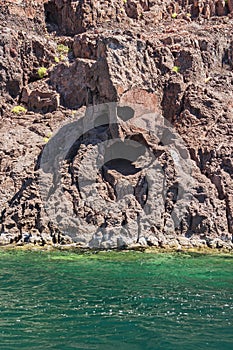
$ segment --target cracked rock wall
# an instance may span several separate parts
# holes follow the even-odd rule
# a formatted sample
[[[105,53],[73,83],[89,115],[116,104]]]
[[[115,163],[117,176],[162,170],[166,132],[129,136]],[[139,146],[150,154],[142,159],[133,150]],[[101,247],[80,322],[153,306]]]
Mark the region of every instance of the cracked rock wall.
[[[232,119],[233,58],[232,49],[232,2],[214,1],[59,1],[44,1],[18,2],[14,1],[0,2],[2,25],[0,44],[0,109],[1,113],[0,142],[0,205],[1,245],[14,242],[41,244],[52,243],[67,244],[73,241],[83,247],[100,248],[124,247],[137,244],[176,249],[183,247],[212,247],[232,249],[233,218]],[[60,168],[64,201],[56,197],[56,191],[50,193],[51,203],[61,202],[55,221],[48,214],[39,179],[46,147],[57,142],[64,142],[61,129],[67,125],[77,126],[82,119],[87,126],[90,120],[83,107],[107,103],[118,102],[119,106],[131,106],[136,102],[148,113],[153,113],[146,119],[140,119],[141,112],[128,118],[116,105],[113,113],[114,119],[110,122],[109,112],[95,114],[94,125],[86,134],[74,142]],[[193,199],[185,197],[179,212],[183,214],[178,226],[174,224],[174,218],[177,188],[177,174],[168,149],[172,143],[172,136],[168,133],[161,139],[148,132],[148,124],[154,132],[156,122],[163,131],[164,117],[185,143],[194,182],[190,190]],[[140,171],[131,161],[122,160],[107,162],[106,158],[111,147],[102,152],[99,143],[116,137],[124,144],[125,140],[134,140],[152,153],[168,184],[165,196],[160,197],[155,185],[163,180],[156,174],[151,177],[151,198],[143,171],[146,157],[142,155]],[[83,172],[89,174],[96,152],[106,160],[96,177],[95,183],[80,192],[77,180],[83,157],[91,162],[85,164]],[[102,199],[109,201],[108,213],[98,210],[98,204],[93,196],[96,184]],[[150,218],[139,222],[138,215],[146,203],[152,208]],[[27,113],[15,114],[11,109],[17,105],[22,105],[27,109]],[[41,66],[47,69],[45,76],[40,78],[37,71]],[[64,212],[72,216],[73,223],[69,228]],[[117,211],[115,204],[122,199]]]

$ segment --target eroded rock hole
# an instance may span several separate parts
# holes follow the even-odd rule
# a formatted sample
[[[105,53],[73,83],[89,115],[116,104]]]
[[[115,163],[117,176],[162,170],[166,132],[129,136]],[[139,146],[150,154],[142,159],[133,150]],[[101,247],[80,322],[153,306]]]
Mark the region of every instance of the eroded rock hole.
[[[6,85],[7,85],[7,89],[12,98],[15,98],[19,95],[20,91],[20,81],[15,80],[11,80],[9,81],[8,81]]]
[[[130,160],[122,158],[118,158],[109,161],[104,164],[105,170],[114,170],[121,174],[125,176],[134,175],[140,171],[141,170],[140,168],[136,168],[135,166]]]
[[[61,19],[59,15],[59,12],[56,5],[55,5],[54,1],[49,1],[49,2],[44,4],[45,19],[47,26],[48,31],[53,31],[58,29],[60,22],[61,24]]]
[[[105,162],[106,163],[110,161],[110,160],[119,159],[127,159],[132,162],[135,162],[139,157],[144,155],[146,151],[146,147],[138,143],[134,142],[133,144],[131,140],[126,140],[123,142],[116,142],[106,149],[104,158]]]
[[[128,106],[118,106],[117,109],[117,113],[118,117],[124,121],[127,121],[133,118],[134,116],[134,109]]]

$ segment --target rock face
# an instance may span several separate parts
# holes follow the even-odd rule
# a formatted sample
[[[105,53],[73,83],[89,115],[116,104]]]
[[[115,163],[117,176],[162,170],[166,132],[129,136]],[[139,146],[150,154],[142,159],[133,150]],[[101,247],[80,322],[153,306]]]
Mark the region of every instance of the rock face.
[[[195,247],[232,248],[233,220],[233,168],[232,164],[233,144],[232,96],[233,86],[233,52],[232,19],[233,3],[229,1],[121,1],[86,1],[38,1],[0,1],[2,25],[0,39],[0,109],[1,113],[0,144],[0,245],[16,242],[40,244],[53,243],[66,244],[74,242],[82,247],[97,248],[119,248],[137,245],[176,249]],[[25,112],[16,109],[17,105],[25,106]]]

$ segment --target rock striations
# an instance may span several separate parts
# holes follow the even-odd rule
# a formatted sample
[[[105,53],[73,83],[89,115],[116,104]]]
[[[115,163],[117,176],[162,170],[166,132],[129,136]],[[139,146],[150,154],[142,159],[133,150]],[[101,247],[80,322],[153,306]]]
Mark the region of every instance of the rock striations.
[[[81,248],[103,249],[153,246],[168,249],[201,248],[233,249],[233,28],[233,1],[207,0],[113,0],[34,0],[30,1],[0,0],[0,244],[74,245]]]

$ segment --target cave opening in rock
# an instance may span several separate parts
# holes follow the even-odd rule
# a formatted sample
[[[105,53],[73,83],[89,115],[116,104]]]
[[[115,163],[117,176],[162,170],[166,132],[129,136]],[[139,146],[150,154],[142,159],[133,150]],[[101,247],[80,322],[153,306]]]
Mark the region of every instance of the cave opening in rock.
[[[134,109],[128,106],[118,106],[117,109],[117,114],[120,119],[124,121],[127,121],[133,118],[135,113]]]
[[[49,32],[57,30],[59,26],[60,22],[58,10],[54,0],[53,1],[49,1],[49,2],[44,4],[44,6],[45,20],[47,25],[47,29]]]
[[[133,163],[134,162],[140,157],[144,155],[145,155],[146,150],[145,146],[137,142],[136,142],[127,139],[121,142],[118,141],[114,143],[109,147],[106,149],[104,157],[105,163],[106,163],[111,160],[118,159],[127,159]]]
[[[104,157],[104,165],[101,170],[114,170],[125,176],[133,175],[142,170],[138,167],[133,163],[139,160],[137,159],[145,154],[145,148],[143,145],[134,142],[133,145],[131,140],[126,140],[123,142],[116,142],[106,149]]]
[[[104,170],[114,170],[123,175],[123,176],[127,176],[134,175],[140,171],[141,171],[141,168],[136,168],[135,166],[130,160],[122,158],[118,158],[109,161],[105,163],[103,167],[106,169]]]

